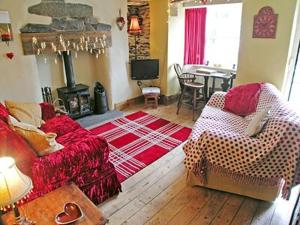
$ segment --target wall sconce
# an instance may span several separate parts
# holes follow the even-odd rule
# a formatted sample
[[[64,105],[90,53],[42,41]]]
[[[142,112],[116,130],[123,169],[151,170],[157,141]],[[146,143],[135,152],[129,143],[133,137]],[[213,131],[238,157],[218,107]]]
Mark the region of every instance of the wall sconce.
[[[13,40],[13,36],[11,31],[11,27],[9,13],[6,11],[0,11],[0,33],[1,41],[5,42],[8,46],[9,44],[9,42]]]
[[[124,17],[121,16],[121,8],[119,11],[119,16],[116,21],[118,27],[120,31],[123,30],[124,27],[126,22],[124,18]]]
[[[141,27],[140,29],[139,21],[137,16],[132,16],[130,20],[130,25],[128,31],[129,33],[134,35],[135,39],[135,59],[137,59],[137,37],[141,32]]]

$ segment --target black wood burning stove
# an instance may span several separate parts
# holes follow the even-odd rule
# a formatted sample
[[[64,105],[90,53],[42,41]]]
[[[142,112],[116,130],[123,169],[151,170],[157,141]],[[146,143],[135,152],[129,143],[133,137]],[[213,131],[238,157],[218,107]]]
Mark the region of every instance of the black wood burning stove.
[[[92,114],[92,111],[90,97],[89,88],[87,85],[81,84],[76,84],[75,82],[75,78],[73,69],[72,58],[71,53],[67,54],[67,52],[63,52],[62,55],[64,64],[67,83],[67,87],[58,88],[57,90],[58,94],[59,95],[57,96],[63,100],[70,117],[75,119],[81,117]]]

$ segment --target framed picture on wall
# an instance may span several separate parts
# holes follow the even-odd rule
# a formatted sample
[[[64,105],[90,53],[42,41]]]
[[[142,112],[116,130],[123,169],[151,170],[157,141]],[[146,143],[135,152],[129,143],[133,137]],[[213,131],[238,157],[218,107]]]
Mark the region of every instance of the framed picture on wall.
[[[254,16],[253,33],[253,38],[270,38],[275,39],[276,37],[278,14],[275,14],[273,8],[269,6],[265,6],[259,10],[258,14]]]

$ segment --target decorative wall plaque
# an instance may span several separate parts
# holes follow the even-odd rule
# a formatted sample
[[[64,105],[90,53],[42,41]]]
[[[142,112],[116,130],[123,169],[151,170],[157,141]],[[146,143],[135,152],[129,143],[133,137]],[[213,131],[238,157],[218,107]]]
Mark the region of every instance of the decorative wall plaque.
[[[253,33],[253,38],[276,38],[277,24],[278,18],[278,14],[275,14],[273,8],[269,6],[267,6],[260,9],[257,15],[254,16]]]

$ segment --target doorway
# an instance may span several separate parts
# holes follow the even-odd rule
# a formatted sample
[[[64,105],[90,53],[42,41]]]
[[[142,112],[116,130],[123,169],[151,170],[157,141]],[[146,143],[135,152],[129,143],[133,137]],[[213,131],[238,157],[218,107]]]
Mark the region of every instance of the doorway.
[[[288,97],[289,101],[296,110],[300,113],[300,106],[299,102],[300,92],[300,43],[299,41],[298,47],[296,60],[294,69],[293,74],[290,91]]]

